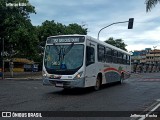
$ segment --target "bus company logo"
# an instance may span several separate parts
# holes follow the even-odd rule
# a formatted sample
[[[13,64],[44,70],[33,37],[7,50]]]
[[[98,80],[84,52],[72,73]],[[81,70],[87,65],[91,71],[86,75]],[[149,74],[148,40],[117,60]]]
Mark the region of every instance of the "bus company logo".
[[[54,79],[59,79],[63,76],[61,76],[57,75],[59,76],[54,76]]]
[[[11,112],[2,112],[2,117],[11,117]]]
[[[48,78],[55,79],[59,79],[63,76],[57,75],[50,75],[50,77]]]

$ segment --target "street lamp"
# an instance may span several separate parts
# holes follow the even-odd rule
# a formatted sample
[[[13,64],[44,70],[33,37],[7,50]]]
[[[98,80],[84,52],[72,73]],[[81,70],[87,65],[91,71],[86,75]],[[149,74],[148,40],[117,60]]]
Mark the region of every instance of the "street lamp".
[[[102,30],[106,28],[115,24],[125,23],[128,22],[128,29],[132,29],[133,27],[134,18],[129,18],[129,21],[117,22],[111,24],[102,28],[99,30],[97,39],[99,40],[99,35]]]

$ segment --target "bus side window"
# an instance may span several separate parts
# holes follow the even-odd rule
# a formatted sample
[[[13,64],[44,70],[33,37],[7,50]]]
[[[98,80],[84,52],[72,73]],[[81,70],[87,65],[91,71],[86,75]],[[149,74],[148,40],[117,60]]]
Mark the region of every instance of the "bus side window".
[[[128,55],[126,55],[126,66],[128,63]]]
[[[120,52],[118,52],[118,62],[119,64],[123,64],[123,54]]]
[[[130,62],[130,56],[127,56],[127,63],[129,66]]]
[[[97,53],[98,57],[98,61],[101,62],[105,62],[105,47],[101,45],[99,45],[97,47],[98,49]]]
[[[118,52],[116,50],[112,50],[113,54],[113,63],[118,63]]]
[[[106,62],[110,62],[111,64],[112,60],[112,49],[107,47],[106,48],[106,56],[105,54],[106,58]]]
[[[91,47],[87,46],[86,49],[86,66],[87,66],[91,64],[95,63],[95,51],[93,47]]]
[[[126,66],[127,62],[126,56],[128,55],[124,54],[123,57],[123,65],[124,63]]]

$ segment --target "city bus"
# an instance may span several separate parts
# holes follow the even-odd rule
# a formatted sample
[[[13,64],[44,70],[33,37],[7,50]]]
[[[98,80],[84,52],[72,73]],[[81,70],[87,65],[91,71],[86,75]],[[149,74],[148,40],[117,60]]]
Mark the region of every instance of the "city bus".
[[[51,36],[47,38],[44,52],[43,63],[43,68],[42,72],[43,76],[43,85],[46,85],[58,87],[63,87],[64,89],[73,88],[81,88],[92,87],[96,90],[100,89],[101,85],[113,82],[116,82],[123,83],[123,80],[129,78],[131,71],[131,54],[123,50],[116,47],[94,38],[86,35],[61,35],[57,36]]]

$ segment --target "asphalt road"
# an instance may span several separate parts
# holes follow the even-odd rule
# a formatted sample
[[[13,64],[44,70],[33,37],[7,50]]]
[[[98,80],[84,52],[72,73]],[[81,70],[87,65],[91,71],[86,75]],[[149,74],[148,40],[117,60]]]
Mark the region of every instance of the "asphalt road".
[[[146,110],[149,111],[154,107],[160,98],[160,73],[144,73],[140,74],[135,74],[129,79],[124,81],[123,85],[117,84],[111,84],[104,86],[100,91],[94,91],[90,88],[84,89],[73,89],[66,91],[61,88],[57,88],[50,86],[43,86],[41,80],[0,80],[0,111],[85,111],[94,111],[96,114],[87,112],[88,116],[90,115],[95,119],[101,116],[102,119],[105,119],[105,114],[104,116],[100,114],[96,113],[96,111],[104,111],[108,114],[110,114],[105,111],[116,111],[121,112],[122,116],[127,113],[126,111],[129,111],[134,114],[134,111],[138,112]],[[119,118],[115,116],[114,120],[115,119],[119,120]],[[125,119],[131,119],[130,117],[126,118],[124,115]],[[92,116],[97,115],[97,117]],[[61,118],[56,118],[59,119]]]

